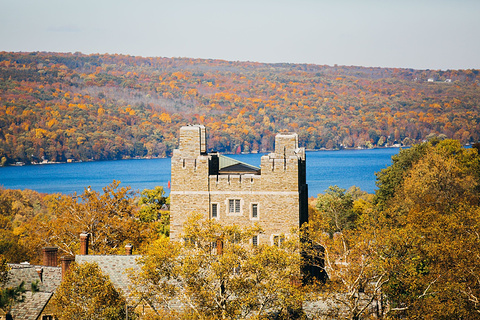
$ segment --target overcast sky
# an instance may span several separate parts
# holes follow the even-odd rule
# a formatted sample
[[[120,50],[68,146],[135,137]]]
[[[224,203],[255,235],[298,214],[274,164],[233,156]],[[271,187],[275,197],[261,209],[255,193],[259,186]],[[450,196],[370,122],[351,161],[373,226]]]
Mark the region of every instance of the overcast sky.
[[[172,0],[168,1],[126,0],[0,0],[0,51],[38,51],[125,54],[141,56],[207,58],[235,61],[279,62],[413,68],[418,69],[480,69],[480,0],[244,0]]]

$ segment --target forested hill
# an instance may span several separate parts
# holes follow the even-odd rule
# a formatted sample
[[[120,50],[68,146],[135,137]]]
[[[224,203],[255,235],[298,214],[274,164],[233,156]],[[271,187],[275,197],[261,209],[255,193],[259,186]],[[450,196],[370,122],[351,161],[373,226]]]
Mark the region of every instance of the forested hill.
[[[0,52],[0,157],[2,165],[19,161],[25,162],[114,159],[151,156],[168,156],[176,145],[179,126],[191,123],[206,124],[209,134],[209,148],[225,152],[243,152],[272,150],[274,134],[283,130],[299,132],[301,145],[310,149],[363,147],[399,143],[407,144],[423,140],[432,135],[442,135],[459,140],[463,143],[477,142],[480,138],[480,107],[479,70],[451,70],[447,71],[312,65],[308,64],[272,64],[179,58],[148,58],[118,55],[90,55],[63,53],[18,53]]]

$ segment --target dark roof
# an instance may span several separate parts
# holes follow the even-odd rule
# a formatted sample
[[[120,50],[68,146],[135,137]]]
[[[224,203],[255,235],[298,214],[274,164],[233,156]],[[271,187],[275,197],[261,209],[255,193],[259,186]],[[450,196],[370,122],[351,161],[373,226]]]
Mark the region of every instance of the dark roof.
[[[32,320],[36,320],[41,314],[45,307],[48,303],[53,294],[52,292],[37,292],[33,293],[30,291],[25,292],[25,298],[23,302],[20,302],[13,305],[11,312],[13,319]]]
[[[18,286],[22,281],[25,282],[25,286],[26,290],[31,290],[31,284],[38,281],[39,287],[39,292],[54,292],[61,282],[62,278],[61,267],[41,266],[32,265],[26,264],[9,264],[10,269],[9,274],[9,280],[7,284],[8,287]],[[40,279],[37,269],[42,269],[42,279]]]
[[[243,162],[223,155],[219,155],[219,174],[260,174],[260,168],[254,166]]]
[[[130,269],[140,272],[140,266],[137,264],[136,259],[141,256],[135,255],[77,255],[75,258],[76,263],[80,264],[86,262],[92,263],[96,262],[104,274],[109,276],[111,281],[116,288],[122,290],[128,300],[131,292],[129,287],[131,283],[127,270]]]
[[[242,163],[238,163],[223,168],[219,170],[219,174],[258,174],[260,173],[260,169],[250,165]]]
[[[11,312],[14,319],[34,320],[38,318],[51,298],[54,292],[61,282],[61,267],[39,266],[27,264],[9,264],[9,280],[6,287],[12,287],[20,285],[22,281],[25,283],[24,288],[26,289],[25,298],[22,302],[18,302],[13,305]],[[38,283],[38,292],[31,293],[31,283]],[[42,279],[40,279],[39,273],[36,271],[42,269]]]

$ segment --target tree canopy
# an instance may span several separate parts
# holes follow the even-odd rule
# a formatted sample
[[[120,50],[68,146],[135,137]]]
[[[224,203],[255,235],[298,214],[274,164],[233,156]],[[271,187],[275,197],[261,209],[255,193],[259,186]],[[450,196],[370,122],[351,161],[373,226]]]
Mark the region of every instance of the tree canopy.
[[[59,319],[72,320],[92,320],[96,319],[109,320],[125,319],[125,309],[126,301],[122,294],[114,287],[109,278],[103,274],[97,264],[86,262],[80,265],[76,264],[71,265],[61,284],[57,289],[53,298],[53,304]]]
[[[254,246],[251,238],[262,230],[253,224],[250,228],[223,225],[217,220],[206,221],[194,213],[186,224],[181,242],[171,242],[159,230],[166,226],[158,207],[168,202],[161,188],[146,190],[138,197],[115,182],[105,188],[103,194],[86,189],[80,196],[49,195],[43,196],[27,191],[0,190],[0,212],[4,228],[0,248],[7,248],[6,242],[17,244],[4,251],[7,258],[14,255],[17,247],[30,252],[42,244],[33,239],[49,239],[48,245],[57,245],[67,252],[77,252],[79,232],[88,232],[93,236],[92,249],[95,253],[120,253],[127,241],[144,248],[145,254],[139,259],[141,273],[133,276],[137,296],[147,299],[156,307],[151,319],[175,317],[234,319],[245,318],[298,318],[303,316],[301,305],[312,315],[328,319],[346,318],[354,320],[374,318],[383,319],[477,319],[480,311],[480,158],[477,147],[464,148],[459,141],[434,139],[401,151],[392,160],[392,165],[377,174],[378,191],[371,196],[354,187],[347,190],[332,186],[313,201],[309,222],[298,235],[295,231],[279,246]],[[320,269],[326,277],[317,282],[310,279],[300,286],[302,274],[311,264]],[[6,260],[0,260],[0,276],[7,275]],[[85,279],[71,280],[71,286],[84,283]],[[174,309],[180,302],[184,310]],[[92,266],[88,274],[97,273]],[[88,296],[88,291],[78,293]]]
[[[284,316],[292,312],[298,311],[298,304],[302,299],[302,291],[299,286],[300,266],[298,241],[286,241],[281,247],[264,245],[256,247],[251,244],[251,237],[261,231],[258,227],[242,229],[237,226],[224,226],[213,220],[206,221],[197,215],[192,215],[185,227],[183,235],[185,241],[179,243],[161,239],[152,244],[146,254],[140,260],[142,272],[134,277],[138,296],[148,297],[163,309],[157,316],[168,314],[177,317],[189,317],[201,319],[256,319],[271,315]],[[180,301],[183,305],[183,311],[179,314],[170,309]]]
[[[388,202],[387,208],[378,212],[378,228],[383,230],[384,238],[382,255],[389,278],[385,291],[393,310],[410,317],[425,317],[433,319],[449,319],[454,318],[475,319],[480,311],[478,301],[480,287],[478,282],[480,243],[480,215],[478,187],[479,183],[480,158],[475,148],[465,149],[456,141],[447,140],[435,144],[426,143],[423,147],[426,153],[402,173],[403,179]]]

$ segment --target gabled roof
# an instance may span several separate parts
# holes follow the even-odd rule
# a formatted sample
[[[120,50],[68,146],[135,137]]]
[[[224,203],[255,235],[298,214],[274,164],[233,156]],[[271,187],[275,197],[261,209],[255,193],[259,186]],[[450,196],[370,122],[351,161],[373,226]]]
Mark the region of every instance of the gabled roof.
[[[10,269],[9,274],[9,280],[6,286],[18,286],[23,281],[25,284],[26,291],[30,290],[32,283],[38,282],[39,287],[38,288],[40,292],[54,292],[61,283],[62,277],[61,271],[61,267],[43,266],[38,265],[22,264],[9,264]],[[42,278],[41,280],[37,270],[42,269]]]
[[[19,302],[13,305],[11,312],[13,319],[32,320],[36,320],[41,314],[50,300],[53,295],[53,292],[37,292],[33,293],[30,291],[25,292],[25,298],[23,302]]]
[[[219,174],[260,174],[260,168],[254,166],[235,159],[230,158],[219,154]]]
[[[39,266],[27,264],[9,264],[9,280],[6,287],[12,287],[17,286],[24,282],[24,287],[26,290],[23,301],[15,303],[12,307],[11,313],[14,319],[36,320],[39,317],[52,297],[54,292],[61,282],[61,267]],[[32,283],[38,283],[38,292],[32,292],[31,287]],[[42,269],[42,279],[40,279],[39,273],[36,271]]]

